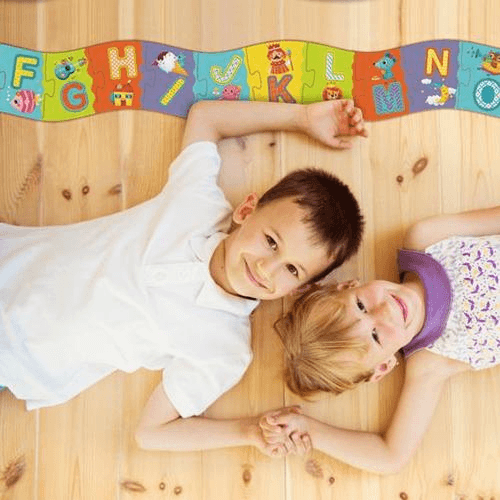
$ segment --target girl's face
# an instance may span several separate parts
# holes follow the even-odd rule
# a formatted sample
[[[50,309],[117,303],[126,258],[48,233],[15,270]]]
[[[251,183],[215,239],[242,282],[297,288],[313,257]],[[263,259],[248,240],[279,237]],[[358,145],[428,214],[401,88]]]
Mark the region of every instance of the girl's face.
[[[400,284],[386,281],[375,280],[362,285],[355,285],[339,293],[337,299],[342,301],[346,307],[346,326],[350,336],[366,341],[368,345],[368,351],[362,362],[368,370],[380,368],[384,371],[393,366],[396,352],[410,342],[415,335],[422,329],[425,318],[425,298],[424,291],[419,282],[412,282]]]

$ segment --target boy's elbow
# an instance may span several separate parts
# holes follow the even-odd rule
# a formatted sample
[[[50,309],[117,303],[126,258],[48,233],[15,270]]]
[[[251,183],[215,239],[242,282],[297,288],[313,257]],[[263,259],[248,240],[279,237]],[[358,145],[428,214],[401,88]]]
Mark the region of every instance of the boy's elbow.
[[[149,450],[153,449],[151,437],[151,433],[145,428],[139,427],[135,432],[134,436],[136,444],[139,449],[145,450]]]

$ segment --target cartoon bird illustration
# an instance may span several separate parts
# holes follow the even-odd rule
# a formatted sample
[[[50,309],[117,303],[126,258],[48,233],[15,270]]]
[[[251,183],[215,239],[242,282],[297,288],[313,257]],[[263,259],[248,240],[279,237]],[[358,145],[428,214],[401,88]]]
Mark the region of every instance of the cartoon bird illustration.
[[[174,73],[186,76],[188,76],[187,71],[183,68],[184,58],[180,56],[176,56],[173,52],[166,51],[159,53],[155,61],[151,64],[168,73]]]

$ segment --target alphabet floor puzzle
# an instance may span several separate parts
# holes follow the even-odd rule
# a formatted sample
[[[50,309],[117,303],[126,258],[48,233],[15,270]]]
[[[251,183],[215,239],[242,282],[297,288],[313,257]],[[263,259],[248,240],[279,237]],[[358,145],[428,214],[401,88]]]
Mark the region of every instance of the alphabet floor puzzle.
[[[139,41],[115,41],[64,52],[46,53],[0,44],[0,112],[48,122],[68,120],[120,109],[143,109],[185,117],[191,104],[202,99],[250,100],[300,103],[352,97],[369,122],[431,109],[453,108],[500,116],[500,50],[490,46],[454,40],[434,40],[376,52],[356,52],[310,42],[279,40],[221,52],[198,52],[158,43]]]

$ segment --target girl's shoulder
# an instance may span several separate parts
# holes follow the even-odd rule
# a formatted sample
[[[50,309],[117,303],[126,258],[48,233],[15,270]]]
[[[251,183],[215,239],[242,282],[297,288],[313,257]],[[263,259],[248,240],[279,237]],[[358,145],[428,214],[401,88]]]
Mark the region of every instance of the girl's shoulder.
[[[420,378],[431,379],[446,379],[456,374],[471,370],[470,365],[441,355],[430,351],[424,348],[411,355],[406,361],[406,379]]]

